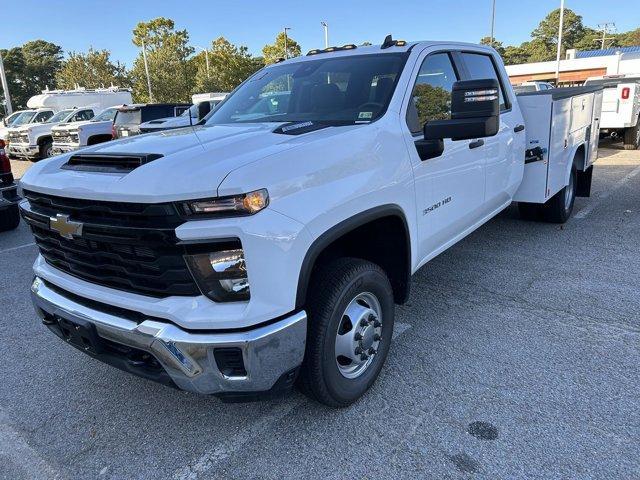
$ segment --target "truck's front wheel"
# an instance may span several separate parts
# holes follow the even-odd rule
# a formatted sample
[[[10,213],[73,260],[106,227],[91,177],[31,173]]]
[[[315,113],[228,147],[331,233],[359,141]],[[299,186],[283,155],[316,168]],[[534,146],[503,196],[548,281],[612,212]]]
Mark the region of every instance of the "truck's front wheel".
[[[307,312],[309,316],[306,351],[298,383],[304,393],[320,402],[333,407],[346,407],[362,396],[375,381],[385,361],[391,342],[394,320],[394,302],[392,288],[386,275],[380,267],[370,262],[352,258],[341,258],[319,269],[311,284]]]

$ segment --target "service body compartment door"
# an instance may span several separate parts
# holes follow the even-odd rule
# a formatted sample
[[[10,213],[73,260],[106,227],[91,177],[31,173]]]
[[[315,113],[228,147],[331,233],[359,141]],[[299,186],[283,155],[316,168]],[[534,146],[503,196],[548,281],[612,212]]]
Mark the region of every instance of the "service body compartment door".
[[[525,163],[522,182],[514,197],[514,201],[537,203],[542,203],[546,201],[547,180],[550,139],[550,126],[553,104],[551,95],[534,95],[530,96],[518,96],[517,99],[525,121],[526,143],[526,149],[532,149],[539,147],[542,151],[543,155],[541,160]]]

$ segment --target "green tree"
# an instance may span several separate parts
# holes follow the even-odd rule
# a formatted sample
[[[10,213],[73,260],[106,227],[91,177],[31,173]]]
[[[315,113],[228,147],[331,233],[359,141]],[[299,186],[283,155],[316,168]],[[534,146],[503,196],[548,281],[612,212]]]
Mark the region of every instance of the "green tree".
[[[623,33],[619,35],[619,40],[620,46],[636,46],[640,45],[640,28],[635,28],[637,29],[627,32]]]
[[[494,38],[492,42],[492,40],[490,36],[486,36],[482,38],[481,37],[480,44],[492,46],[501,56],[504,54],[505,49],[502,42],[498,41]]]
[[[129,79],[125,66],[119,62],[113,63],[110,58],[110,52],[107,50],[95,50],[91,48],[86,54],[73,52],[70,52],[68,58],[56,75],[56,81],[59,88],[72,89],[76,84],[83,87],[90,88],[108,87],[111,85],[125,87],[130,85]]]
[[[285,58],[285,36],[284,32],[280,32],[276,37],[274,44],[265,45],[262,50],[265,64],[269,65],[276,62],[279,58]],[[295,40],[288,36],[286,38],[286,47],[287,53],[286,58],[292,58],[301,55],[301,47]]]
[[[26,107],[26,103],[29,97],[27,86],[24,81],[26,68],[24,58],[21,47],[15,47],[8,50],[4,49],[0,50],[1,55],[2,53],[4,67],[12,103],[14,109],[21,109]]]
[[[231,43],[222,36],[213,41],[208,52],[209,60],[209,73],[207,73],[205,52],[200,52],[194,59],[197,69],[195,87],[195,92],[230,92],[249,76],[264,66],[262,59],[249,55],[247,46],[237,46]]]
[[[176,30],[173,20],[161,17],[146,22],[139,22],[133,31],[133,44],[141,48],[144,44],[146,49],[153,99],[149,99],[147,83],[142,51],[135,60],[131,74],[135,101],[146,102],[152,100],[158,102],[190,101],[190,95],[195,83],[195,71],[194,64],[191,58],[194,49],[188,45],[189,36],[186,30]]]
[[[535,58],[531,61],[540,61],[551,60],[555,58],[557,49],[560,13],[560,9],[556,9],[551,12],[543,19],[535,30],[531,33],[532,41],[529,46]],[[564,11],[561,55],[563,56],[566,49],[574,48],[585,36],[585,28],[582,22],[582,17],[571,10],[565,7]]]

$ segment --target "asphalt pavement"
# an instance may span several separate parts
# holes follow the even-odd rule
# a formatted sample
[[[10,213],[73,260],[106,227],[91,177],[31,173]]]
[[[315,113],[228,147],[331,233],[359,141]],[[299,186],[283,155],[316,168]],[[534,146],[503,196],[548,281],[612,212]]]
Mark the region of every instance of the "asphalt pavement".
[[[0,234],[0,363],[0,479],[59,479],[336,478],[581,478],[640,478],[640,254],[640,153],[601,148],[601,157],[595,168],[593,197],[577,199],[573,218],[563,226],[521,221],[512,207],[437,258],[415,275],[409,303],[398,309],[393,346],[379,380],[363,399],[348,409],[333,410],[314,403],[298,393],[277,400],[245,404],[225,404],[214,398],[177,391],[127,374],[97,362],[63,343],[38,322],[30,304],[29,289],[36,249],[24,223],[14,232]],[[29,166],[24,162],[13,162],[21,171]]]

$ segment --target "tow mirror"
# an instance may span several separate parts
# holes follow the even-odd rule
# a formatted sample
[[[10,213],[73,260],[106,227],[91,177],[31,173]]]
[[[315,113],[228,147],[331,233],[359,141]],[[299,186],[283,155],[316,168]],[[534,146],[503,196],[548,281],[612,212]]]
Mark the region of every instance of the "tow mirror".
[[[424,126],[424,140],[432,140],[448,138],[455,140],[473,139],[492,136],[497,134],[499,127],[499,85],[497,79],[481,79],[455,82],[452,89],[451,104],[451,120],[434,120],[427,122]]]
[[[211,106],[209,102],[205,101],[198,104],[197,109],[198,116],[197,118],[198,122],[200,121],[209,114],[211,110]]]

